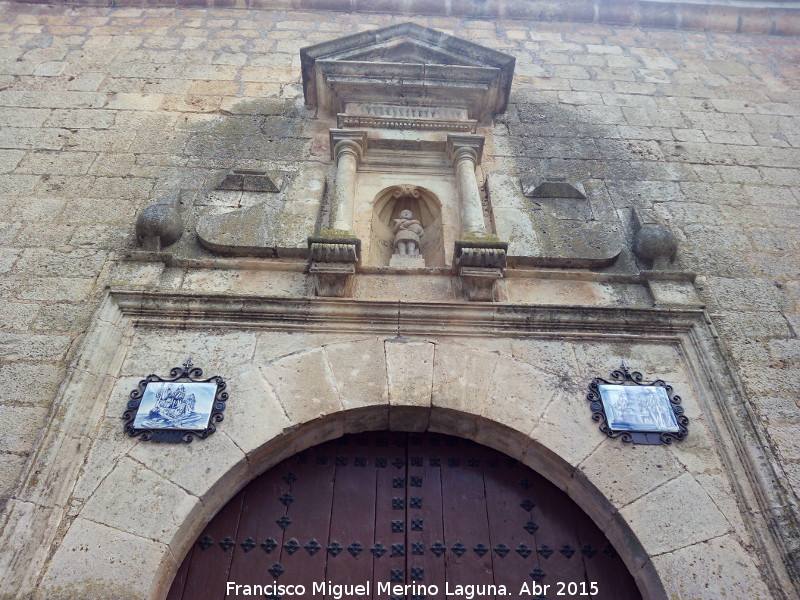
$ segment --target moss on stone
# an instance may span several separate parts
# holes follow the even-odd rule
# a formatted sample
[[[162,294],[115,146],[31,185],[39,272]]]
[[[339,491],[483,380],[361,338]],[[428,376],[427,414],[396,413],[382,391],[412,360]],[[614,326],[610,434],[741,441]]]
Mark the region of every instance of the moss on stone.
[[[502,249],[506,250],[508,247],[508,243],[502,240],[495,234],[470,232],[464,233],[456,240],[455,245],[457,250],[464,248],[487,248]]]
[[[355,244],[360,250],[361,241],[352,231],[333,229],[325,229],[314,235],[308,237],[309,248],[312,243],[346,244]]]

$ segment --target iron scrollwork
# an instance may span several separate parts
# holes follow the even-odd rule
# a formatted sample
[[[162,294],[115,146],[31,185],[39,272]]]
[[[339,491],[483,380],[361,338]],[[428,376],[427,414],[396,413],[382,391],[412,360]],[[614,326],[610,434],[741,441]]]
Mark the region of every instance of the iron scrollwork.
[[[226,389],[226,382],[218,375],[203,380],[203,370],[195,366],[189,358],[182,366],[172,368],[167,378],[152,374],[141,380],[137,388],[131,391],[126,410],[122,417],[125,421],[124,430],[130,436],[155,442],[190,443],[195,437],[206,438],[216,431],[216,424],[224,420],[223,414],[229,395]]]
[[[683,440],[688,434],[689,419],[685,416],[680,397],[674,394],[671,386],[659,379],[646,383],[641,372],[633,371],[623,363],[620,367],[612,372],[609,379],[595,377],[589,385],[589,392],[586,398],[589,402],[592,413],[592,419],[600,424],[598,428],[610,438],[620,438],[623,442],[642,444],[670,444],[676,440]]]

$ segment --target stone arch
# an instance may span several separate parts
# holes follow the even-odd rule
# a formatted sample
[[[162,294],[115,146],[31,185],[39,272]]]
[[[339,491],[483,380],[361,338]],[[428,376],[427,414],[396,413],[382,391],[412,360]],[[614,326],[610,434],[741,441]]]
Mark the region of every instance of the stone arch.
[[[432,431],[469,439],[514,457],[564,490],[596,523],[618,550],[647,600],[663,600],[681,584],[659,574],[672,563],[652,558],[676,553],[675,561],[700,560],[700,547],[685,555],[696,519],[724,525],[717,535],[703,533],[702,541],[730,534],[728,522],[695,477],[701,473],[656,470],[674,460],[675,448],[659,447],[631,450],[594,432],[584,398],[584,373],[560,362],[534,361],[493,349],[489,340],[484,349],[452,341],[350,336],[348,340],[304,349],[247,368],[230,381],[231,408],[217,434],[187,449],[180,463],[152,444],[128,442],[127,453],[113,465],[101,465],[103,458],[90,458],[85,471],[105,474],[80,510],[55,555],[50,572],[64,574],[77,559],[88,565],[105,561],[117,542],[85,547],[87,538],[114,535],[121,545],[135,543],[135,554],[147,559],[130,567],[132,592],[126,592],[120,581],[108,588],[122,598],[164,598],[180,562],[204,526],[231,497],[260,473],[309,446],[352,433],[375,430]],[[137,514],[167,513],[142,532]],[[139,490],[120,499],[119,489],[135,479]],[[58,582],[44,579],[55,599]],[[687,504],[693,508],[689,516],[680,507]]]
[[[431,190],[418,186],[409,184],[407,185],[394,185],[381,190],[374,199],[370,228],[370,248],[368,260],[369,265],[377,266],[388,265],[392,254],[392,243],[394,236],[392,229],[393,220],[397,218],[402,210],[410,209],[425,231],[420,241],[420,252],[424,258],[426,267],[440,267],[445,265],[445,259],[441,205],[439,198]]]

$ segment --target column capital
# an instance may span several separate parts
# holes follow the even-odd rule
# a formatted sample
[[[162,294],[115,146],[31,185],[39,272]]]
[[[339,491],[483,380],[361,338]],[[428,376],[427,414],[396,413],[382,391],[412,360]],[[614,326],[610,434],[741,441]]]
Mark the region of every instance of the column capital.
[[[367,134],[365,131],[351,130],[329,129],[331,157],[336,163],[343,152],[353,152],[359,162],[367,148]]]
[[[480,135],[462,134],[448,134],[446,144],[446,151],[451,160],[455,163],[465,155],[470,157],[476,165],[480,164],[485,140],[485,136]]]

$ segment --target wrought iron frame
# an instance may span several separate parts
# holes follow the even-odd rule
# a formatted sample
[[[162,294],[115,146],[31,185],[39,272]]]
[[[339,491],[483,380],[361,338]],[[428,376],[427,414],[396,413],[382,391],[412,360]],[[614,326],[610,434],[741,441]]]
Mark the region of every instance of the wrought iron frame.
[[[138,436],[145,441],[176,443],[182,442],[189,443],[196,437],[204,439],[216,431],[216,423],[222,422],[224,418],[223,414],[229,395],[226,389],[227,385],[221,376],[217,375],[202,380],[203,370],[195,366],[190,358],[181,366],[173,367],[170,371],[168,378],[163,378],[152,373],[140,381],[137,388],[131,391],[127,405],[127,409],[121,418],[126,420],[124,427],[125,432],[132,437]],[[212,409],[207,425],[204,429],[179,429],[135,428],[134,424],[138,410],[148,384],[157,382],[170,383],[183,381],[190,383],[213,383],[217,386],[212,405]]]
[[[681,398],[673,393],[673,388],[660,379],[649,382],[644,382],[642,372],[632,371],[623,362],[620,367],[612,372],[609,379],[595,377],[588,386],[590,391],[585,398],[589,401],[593,420],[600,423],[599,429],[610,438],[620,438],[623,442],[630,443],[655,445],[662,444],[670,444],[676,440],[683,440],[688,434],[688,427],[689,419],[684,414],[684,410],[681,404]],[[610,427],[600,393],[599,385],[659,386],[664,388],[666,392],[679,429],[677,432],[615,430]]]

